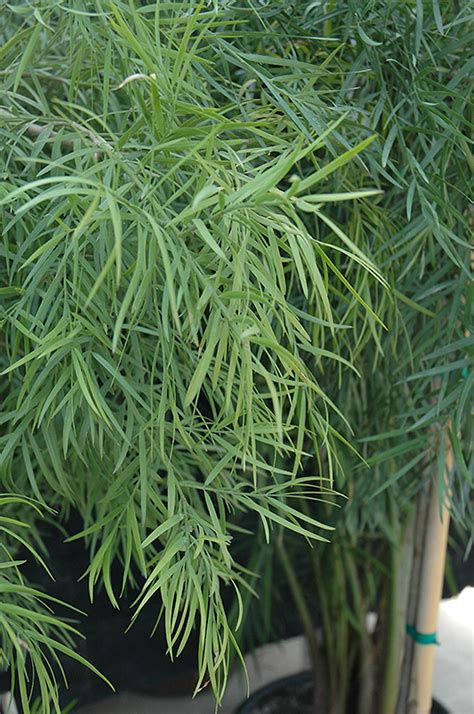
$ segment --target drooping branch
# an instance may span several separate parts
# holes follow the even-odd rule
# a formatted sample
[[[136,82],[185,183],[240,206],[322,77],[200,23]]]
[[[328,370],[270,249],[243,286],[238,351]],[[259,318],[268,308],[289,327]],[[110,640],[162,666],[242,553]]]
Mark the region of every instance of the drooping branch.
[[[50,129],[49,136],[53,138],[58,136],[59,132],[54,129],[54,126],[61,126],[70,127],[74,129],[81,135],[89,139],[96,148],[102,150],[94,152],[94,159],[98,160],[106,148],[109,152],[112,148],[107,141],[90,129],[74,121],[54,120],[43,124],[35,122],[27,122],[25,128],[25,132],[33,138],[39,137],[45,130]],[[0,107],[0,118],[4,118],[8,121],[17,122],[21,125],[25,121],[21,118],[16,116],[7,110]],[[60,145],[71,150],[74,146],[74,141],[66,137],[60,137]]]

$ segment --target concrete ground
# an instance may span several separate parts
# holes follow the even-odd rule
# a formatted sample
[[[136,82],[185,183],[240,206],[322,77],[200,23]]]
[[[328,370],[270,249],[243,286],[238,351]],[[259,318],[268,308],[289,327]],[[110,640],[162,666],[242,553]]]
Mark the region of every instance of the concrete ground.
[[[436,651],[435,669],[433,681],[433,693],[435,698],[446,707],[451,714],[474,714],[474,587],[463,589],[458,597],[441,601],[438,623],[438,638],[440,645]],[[74,714],[213,714],[214,704],[211,694],[203,694],[194,699],[180,698],[169,699],[140,696],[129,693],[123,693],[78,710]],[[309,660],[303,636],[299,636],[280,643],[267,645],[258,649],[254,657],[246,656],[251,692],[278,678],[299,672],[308,668]],[[220,710],[220,714],[233,714],[237,705],[246,697],[246,686],[240,674],[233,674],[230,679],[224,702]]]
[[[435,667],[433,681],[433,688],[434,696],[453,714],[474,714],[474,587],[466,587],[457,597],[442,601],[438,618],[438,639],[441,645],[436,649]]]

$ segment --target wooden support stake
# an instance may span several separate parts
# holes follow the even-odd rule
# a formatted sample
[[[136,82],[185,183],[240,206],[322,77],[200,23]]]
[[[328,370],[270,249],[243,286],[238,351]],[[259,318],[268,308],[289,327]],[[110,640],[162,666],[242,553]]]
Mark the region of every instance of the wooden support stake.
[[[438,609],[442,594],[449,525],[449,511],[447,505],[443,503],[441,511],[438,496],[437,485],[434,481],[431,488],[427,527],[424,547],[422,569],[416,623],[417,633],[428,634],[436,632],[438,616]],[[415,643],[414,664],[413,696],[410,711],[419,714],[430,714],[432,703],[432,683],[436,645]],[[453,456],[451,448],[448,443],[446,449],[445,468],[447,477],[453,466]]]

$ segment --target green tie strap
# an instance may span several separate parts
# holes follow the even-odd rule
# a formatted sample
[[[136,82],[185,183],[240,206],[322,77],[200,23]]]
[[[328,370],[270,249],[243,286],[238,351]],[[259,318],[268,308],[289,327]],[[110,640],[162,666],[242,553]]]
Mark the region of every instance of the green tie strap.
[[[406,625],[406,631],[407,635],[411,637],[416,643],[423,645],[438,645],[440,644],[437,639],[437,632],[429,633],[422,633],[417,630],[413,625]]]

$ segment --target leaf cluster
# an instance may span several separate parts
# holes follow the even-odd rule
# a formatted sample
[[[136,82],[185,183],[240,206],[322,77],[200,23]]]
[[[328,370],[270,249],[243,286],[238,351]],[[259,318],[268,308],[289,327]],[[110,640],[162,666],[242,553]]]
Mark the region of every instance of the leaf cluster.
[[[280,52],[254,50],[268,41],[268,18],[242,2],[215,8],[201,3],[74,2],[11,5],[3,30],[0,129],[3,143],[0,206],[4,239],[0,249],[2,408],[0,440],[0,476],[3,489],[30,495],[65,518],[72,507],[80,512],[85,528],[73,537],[83,539],[91,554],[87,575],[91,599],[97,587],[104,587],[116,608],[127,585],[138,592],[134,618],[151,599],[164,619],[169,654],[180,653],[195,626],[199,627],[199,688],[209,683],[221,699],[241,613],[241,592],[250,587],[247,570],[235,558],[233,542],[247,513],[259,520],[267,541],[281,527],[313,540],[325,540],[332,526],[299,507],[299,499],[325,499],[340,468],[341,449],[351,449],[347,410],[337,403],[337,389],[367,343],[380,340],[388,288],[375,262],[371,227],[381,219],[380,196],[359,156],[372,144],[372,131],[343,136],[346,112],[334,102],[337,80],[329,70]],[[342,227],[329,205],[358,204],[359,228]],[[226,587],[234,587],[240,614],[231,623],[222,596]],[[114,582],[111,566],[118,561],[123,571],[121,583]],[[355,181],[345,176],[351,161],[359,162]],[[36,667],[38,679],[45,687],[46,673]],[[7,662],[15,669],[12,649]],[[325,91],[313,90],[317,80]]]

